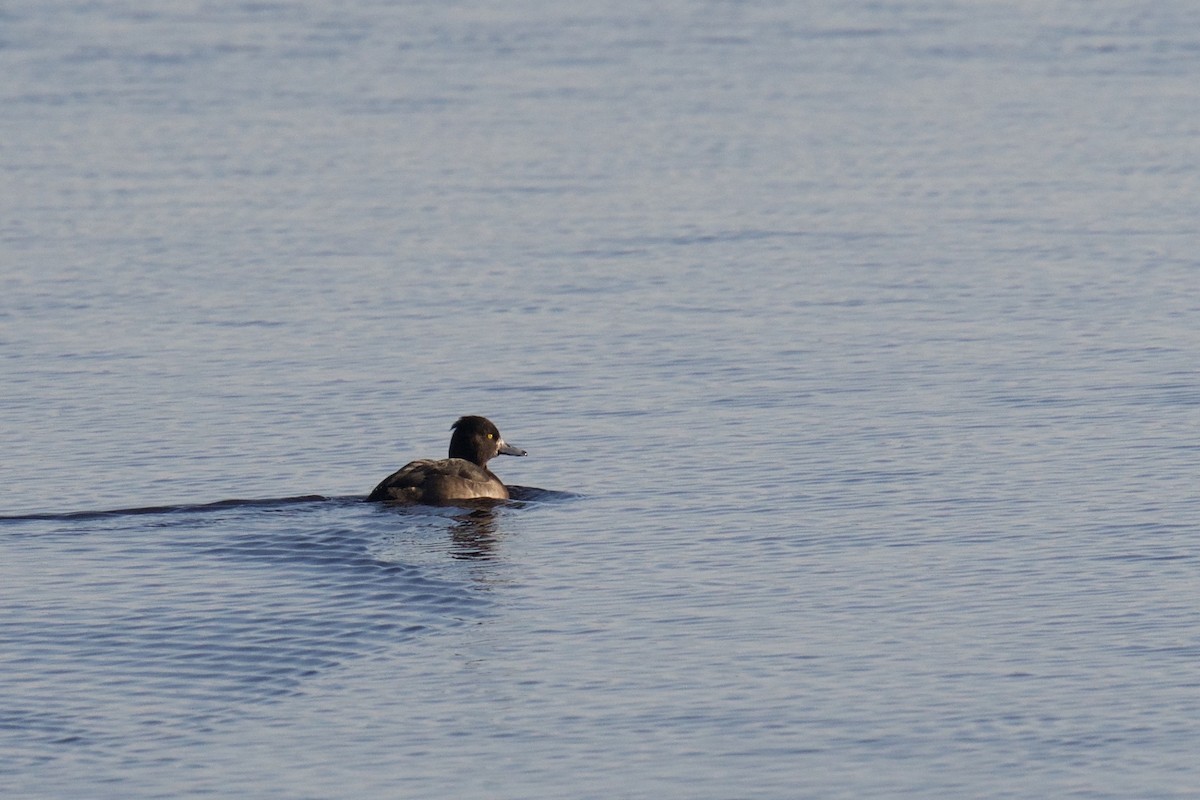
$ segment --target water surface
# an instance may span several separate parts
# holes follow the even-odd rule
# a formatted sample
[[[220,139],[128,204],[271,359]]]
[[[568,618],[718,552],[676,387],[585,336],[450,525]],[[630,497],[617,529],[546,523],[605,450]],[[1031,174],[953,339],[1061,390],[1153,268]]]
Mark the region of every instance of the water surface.
[[[527,798],[1195,797],[1200,790],[1198,451],[1200,334],[1197,11],[1188,3],[822,3],[508,4],[86,3],[10,2],[0,18],[0,605],[0,784],[11,797],[390,797]],[[531,457],[493,462],[507,483],[549,491],[489,510],[380,508],[360,498],[406,460],[443,454],[454,418],[485,413]]]

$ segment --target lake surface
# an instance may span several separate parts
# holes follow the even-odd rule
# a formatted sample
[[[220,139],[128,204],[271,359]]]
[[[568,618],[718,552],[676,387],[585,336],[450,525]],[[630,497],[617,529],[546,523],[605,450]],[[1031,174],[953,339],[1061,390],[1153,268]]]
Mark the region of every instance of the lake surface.
[[[1200,798],[1200,10],[1191,2],[706,2],[686,3],[100,2],[15,0],[0,11],[0,790],[6,798],[1047,798]],[[444,454],[452,421],[483,413],[530,456],[492,462],[524,499],[489,510],[378,507],[361,498],[406,460]]]

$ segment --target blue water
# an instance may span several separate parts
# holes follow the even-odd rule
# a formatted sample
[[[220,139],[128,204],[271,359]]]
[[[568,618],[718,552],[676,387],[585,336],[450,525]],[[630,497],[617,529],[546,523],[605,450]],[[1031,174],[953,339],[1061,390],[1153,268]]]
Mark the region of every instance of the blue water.
[[[7,798],[1045,798],[1200,798],[1200,378],[1200,10],[1188,2],[656,3],[147,3],[15,0],[0,11],[0,792]],[[454,418],[484,413],[531,456],[492,462],[523,499],[491,510],[384,509],[360,500],[382,478],[411,458],[443,455]]]

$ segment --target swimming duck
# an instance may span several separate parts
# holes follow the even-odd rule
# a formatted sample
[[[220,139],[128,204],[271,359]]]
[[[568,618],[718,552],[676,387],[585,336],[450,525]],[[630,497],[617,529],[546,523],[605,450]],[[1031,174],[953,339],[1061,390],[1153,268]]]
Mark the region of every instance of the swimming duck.
[[[510,495],[507,487],[485,465],[496,455],[526,456],[526,451],[508,444],[503,440],[496,425],[482,416],[463,416],[453,424],[448,459],[412,461],[382,481],[368,496],[368,501],[383,501],[440,505],[483,499],[508,500]]]

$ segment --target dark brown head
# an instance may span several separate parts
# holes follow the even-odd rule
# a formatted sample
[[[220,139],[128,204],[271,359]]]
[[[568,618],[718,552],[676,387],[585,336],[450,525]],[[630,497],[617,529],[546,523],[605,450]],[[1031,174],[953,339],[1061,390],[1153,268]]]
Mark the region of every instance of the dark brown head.
[[[518,456],[523,456],[527,454],[525,450],[509,445],[503,440],[497,427],[489,420],[480,416],[462,416],[452,426],[453,433],[449,448],[449,457],[463,459],[484,467],[489,460],[498,454]]]

